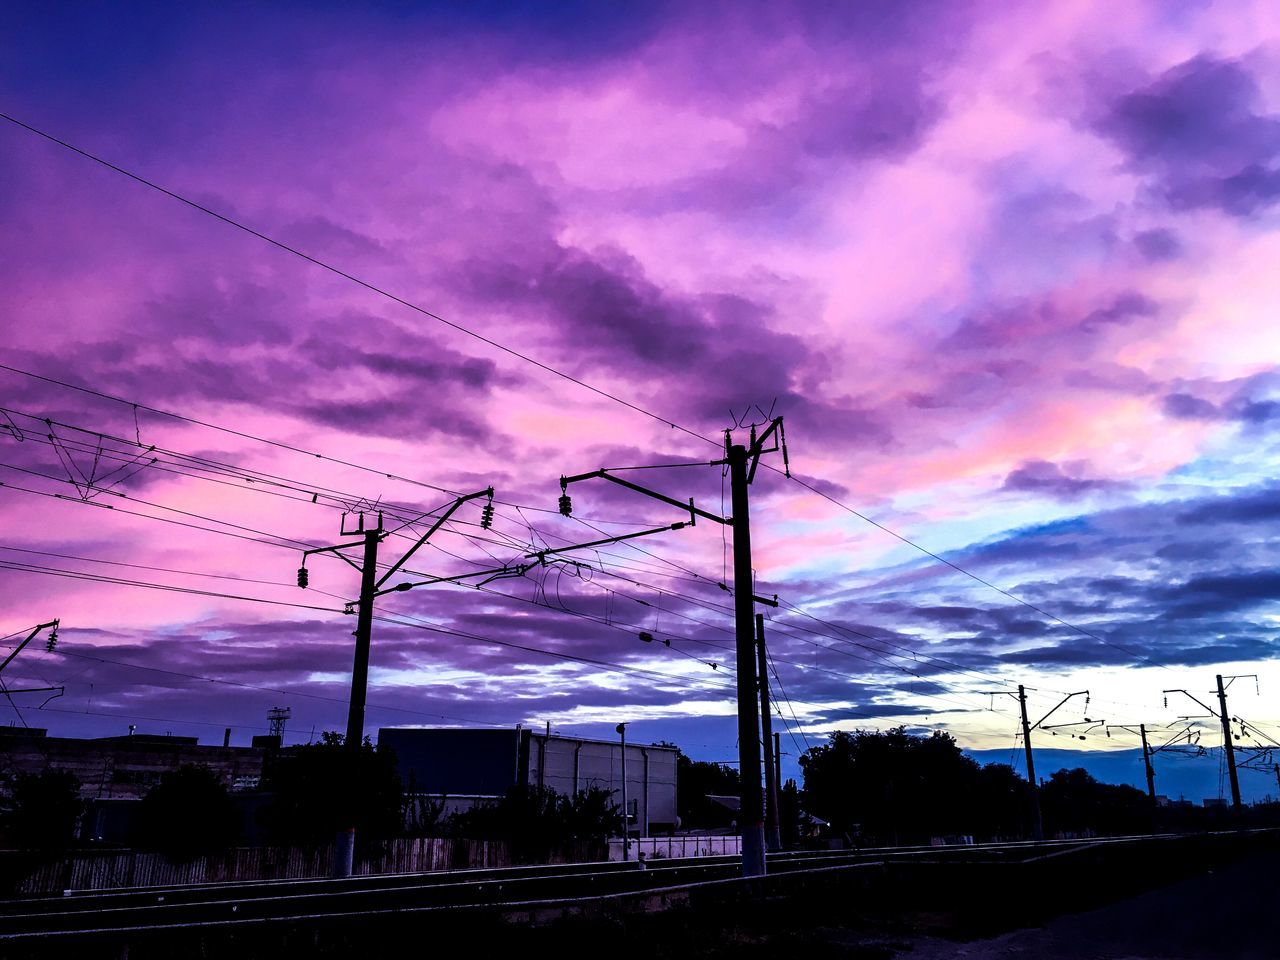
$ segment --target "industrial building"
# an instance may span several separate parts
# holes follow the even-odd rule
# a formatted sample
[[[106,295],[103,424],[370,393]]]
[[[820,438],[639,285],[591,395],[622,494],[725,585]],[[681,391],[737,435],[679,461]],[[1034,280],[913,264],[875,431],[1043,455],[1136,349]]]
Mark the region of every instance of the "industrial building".
[[[80,782],[81,797],[86,800],[140,799],[168,773],[188,764],[204,766],[214,771],[230,790],[256,789],[262,774],[265,751],[261,744],[252,747],[210,746],[200,745],[195,737],[141,735],[116,736],[91,739],[49,737],[43,728],[0,728],[0,795],[7,796],[14,776],[52,769],[72,772]]]
[[[545,786],[567,796],[595,787],[609,791],[620,805],[622,798],[623,749],[619,741],[584,739],[517,727],[513,729],[384,728],[379,731],[378,746],[394,750],[406,792],[445,801],[450,811],[496,800],[516,785]],[[625,744],[627,813],[630,832],[639,836],[671,832],[678,827],[676,797],[677,747],[629,743]]]

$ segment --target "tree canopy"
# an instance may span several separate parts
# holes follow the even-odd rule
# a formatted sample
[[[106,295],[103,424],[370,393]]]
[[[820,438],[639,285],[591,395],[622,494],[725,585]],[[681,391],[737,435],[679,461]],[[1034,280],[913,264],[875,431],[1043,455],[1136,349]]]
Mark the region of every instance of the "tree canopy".
[[[966,835],[987,839],[1026,836],[1029,832],[1030,795],[1027,781],[1007,764],[978,765],[948,733],[913,734],[899,727],[884,731],[837,731],[825,744],[811,748],[799,759],[804,775],[804,809],[828,822],[836,835],[860,836],[867,842],[898,843],[926,842],[933,836]],[[1041,805],[1046,833],[1068,832],[1121,833],[1150,827],[1152,808],[1146,795],[1131,787],[1100,783],[1082,768],[1055,772],[1041,790]]]
[[[57,849],[70,845],[75,838],[77,823],[84,809],[80,796],[80,782],[73,772],[49,768],[38,773],[17,775],[12,784],[10,801],[4,815],[4,823],[14,844],[28,849]]]
[[[157,850],[174,859],[185,860],[226,848],[236,843],[240,835],[239,817],[225,785],[215,772],[205,766],[183,765],[179,769],[164,773],[159,784],[150,790],[142,800],[136,827],[137,841],[144,848]]]
[[[273,842],[289,844],[325,843],[331,841],[338,830],[354,827],[361,842],[381,842],[404,833],[403,792],[393,751],[375,748],[367,737],[357,752],[346,748],[343,735],[327,731],[320,742],[292,748],[279,757],[263,783],[272,798],[259,816]]]

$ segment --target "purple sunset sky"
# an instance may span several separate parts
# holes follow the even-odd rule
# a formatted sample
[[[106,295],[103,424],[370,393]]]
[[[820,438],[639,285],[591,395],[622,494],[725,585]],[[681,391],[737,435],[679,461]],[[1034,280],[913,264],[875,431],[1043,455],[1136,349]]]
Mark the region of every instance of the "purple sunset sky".
[[[555,514],[558,476],[612,466],[711,460],[729,419],[757,405],[784,415],[795,482],[763,470],[752,490],[757,590],[784,599],[767,626],[798,747],[840,727],[947,729],[975,751],[1013,747],[1014,702],[984,693],[1025,682],[1045,710],[1065,691],[1090,688],[1092,717],[1157,726],[1189,711],[1160,690],[1209,691],[1216,673],[1261,675],[1233,687],[1233,710],[1277,738],[1280,517],[1280,337],[1273,316],[1280,280],[1280,12],[1273,3],[1148,2],[759,4],[17,5],[2,12],[0,110],[656,416],[649,417],[284,252],[17,126],[0,120],[0,363],[126,399],[122,404],[0,369],[1,635],[60,616],[59,652],[32,645],[4,674],[9,685],[66,684],[65,696],[13,695],[25,722],[71,736],[146,730],[247,742],[275,704],[293,708],[289,740],[345,725],[354,570],[317,557],[306,593],[293,584],[302,545],[335,543],[341,504],[389,503],[410,519],[491,483],[499,498],[495,531],[482,534],[473,503],[409,564],[418,573],[449,574],[519,558],[524,550],[679,520],[679,514],[599,482],[574,488],[575,520]],[[704,759],[734,757],[732,620],[721,528],[702,523],[479,590],[444,585],[386,597],[378,607],[367,730],[400,723],[530,723],[603,736],[620,719],[638,740],[672,739]],[[720,470],[707,466],[630,475],[725,513]],[[865,516],[1026,602],[1021,604],[866,522]],[[54,575],[53,570],[182,587],[182,592]],[[248,483],[210,460],[289,481]],[[167,410],[305,452],[166,417]],[[70,478],[110,489],[81,504]],[[262,604],[185,591],[234,594],[322,609]]]

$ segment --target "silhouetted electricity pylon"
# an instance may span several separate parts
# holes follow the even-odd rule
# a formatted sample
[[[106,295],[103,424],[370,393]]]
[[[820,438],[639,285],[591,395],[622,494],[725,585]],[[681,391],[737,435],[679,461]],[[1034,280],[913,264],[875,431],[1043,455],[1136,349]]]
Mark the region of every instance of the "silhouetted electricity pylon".
[[[739,820],[742,839],[742,869],[745,877],[763,876],[765,872],[764,784],[762,779],[759,695],[754,604],[758,600],[772,602],[754,595],[751,541],[749,488],[755,477],[762,455],[781,451],[784,462],[784,474],[790,477],[782,417],[774,417],[760,434],[752,424],[748,444],[733,444],[731,431],[725,430],[725,456],[706,465],[727,468],[731,489],[732,516],[722,517],[697,508],[692,498],[685,502],[618,477],[603,469],[579,475],[561,477],[560,512],[569,517],[573,512],[567,486],[590,479],[603,479],[689,512],[689,519],[670,525],[576,545],[527,554],[544,562],[546,555],[593,547],[693,525],[699,517],[730,527],[733,532],[733,586],[736,645],[736,695],[741,786]]]
[[[1026,760],[1029,790],[1032,833],[1034,841],[1042,841],[1044,837],[1039,795],[1039,787],[1035,774],[1031,732],[1037,728],[1051,730],[1077,726],[1082,723],[1094,726],[1103,725],[1103,721],[1094,721],[1087,717],[1082,721],[1050,727],[1045,725],[1045,721],[1070,700],[1077,696],[1084,696],[1086,700],[1085,706],[1087,710],[1090,696],[1088,690],[1073,692],[1066,695],[1051,709],[1033,724],[1028,720],[1026,688],[1020,684],[1015,695],[1012,691],[986,691],[990,695],[1008,695],[1019,701],[1021,726]],[[1083,734],[1072,734],[1083,739]]]
[[[377,527],[366,528],[364,512],[358,513],[358,522],[355,530],[347,530],[345,513],[340,526],[341,535],[360,539],[304,551],[296,582],[300,588],[309,586],[309,573],[305,566],[308,556],[332,552],[362,575],[359,599],[347,604],[347,613],[356,613],[357,625],[353,634],[356,640],[345,745],[353,757],[358,755],[362,745],[367,691],[371,634],[375,599],[388,593],[406,591],[419,586],[477,578],[483,583],[504,576],[520,576],[526,571],[526,566],[492,568],[449,577],[434,577],[414,582],[403,582],[391,587],[383,587],[455,512],[467,502],[480,498],[487,498],[480,525],[487,529],[491,523],[494,491],[492,487],[458,497],[435,517],[432,524],[405,553],[379,577],[378,572],[378,547],[390,533],[384,528],[382,512],[377,513]],[[354,851],[355,831],[353,826],[339,831],[335,847],[334,876],[343,877],[351,875]],[[343,551],[363,546],[363,559],[358,562],[345,555]]]

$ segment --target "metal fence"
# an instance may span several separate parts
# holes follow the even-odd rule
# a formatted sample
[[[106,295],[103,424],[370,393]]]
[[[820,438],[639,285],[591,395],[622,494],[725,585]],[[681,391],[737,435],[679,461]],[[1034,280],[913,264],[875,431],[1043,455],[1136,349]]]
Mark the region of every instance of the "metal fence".
[[[712,836],[683,835],[670,837],[633,838],[630,843],[630,858],[637,859],[642,853],[646,860],[737,855],[741,854],[741,837],[736,835]],[[623,859],[623,840],[612,838],[609,842],[609,859],[616,862]]]

